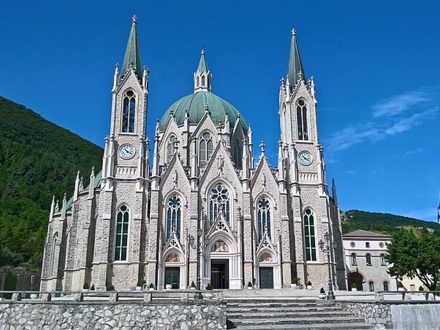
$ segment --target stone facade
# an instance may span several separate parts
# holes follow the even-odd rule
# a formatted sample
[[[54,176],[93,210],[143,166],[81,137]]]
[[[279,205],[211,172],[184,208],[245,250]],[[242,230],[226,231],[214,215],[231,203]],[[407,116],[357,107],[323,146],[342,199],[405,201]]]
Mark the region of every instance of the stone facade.
[[[397,285],[396,279],[388,274],[388,265],[385,259],[387,245],[390,241],[390,237],[386,235],[362,230],[358,230],[343,235],[343,240],[345,255],[345,261],[347,269],[348,286],[350,290],[355,286],[357,290],[370,291],[397,291]]]
[[[16,303],[12,304],[0,303],[0,330],[19,329],[148,329],[167,329],[171,330],[178,329],[184,330],[195,329],[226,329],[225,307],[221,304],[205,304],[200,305],[179,303],[169,304],[154,304],[146,305],[117,303],[119,304],[89,303],[72,304],[65,303],[61,304],[47,303]]]
[[[323,148],[319,143],[317,124],[317,104],[313,79],[306,80],[299,55],[296,36],[293,32],[288,76],[281,84],[279,94],[280,137],[277,168],[271,167],[265,155],[265,144],[260,144],[261,154],[255,163],[253,153],[252,131],[236,108],[211,92],[212,77],[203,52],[194,79],[194,93],[179,100],[170,107],[156,127],[152,160],[149,155],[149,141],[145,139],[149,89],[149,72],[145,69],[141,73],[136,26],[134,20],[121,72],[115,69],[112,102],[110,135],[106,139],[102,170],[96,176],[93,170],[86,188],[79,173],[76,179],[73,197],[68,201],[65,195],[61,207],[54,199],[52,203],[42,270],[41,290],[79,291],[86,283],[102,290],[111,285],[118,290],[129,289],[141,283],[151,284],[157,288],[164,288],[167,282],[175,288],[186,289],[194,282],[202,287],[210,283],[216,288],[239,289],[250,283],[261,288],[280,288],[291,285],[295,276],[303,283],[310,281],[315,287],[325,287],[327,283],[327,255],[319,250],[318,243],[327,232],[338,247],[330,253],[334,282],[338,288],[345,289],[345,272],[339,212],[334,184],[332,195],[328,194]]]
[[[349,302],[345,303],[339,303],[344,309],[354,315],[359,317],[363,319],[368,323],[376,326],[376,329],[393,329],[392,322],[391,305],[386,303],[368,302]]]

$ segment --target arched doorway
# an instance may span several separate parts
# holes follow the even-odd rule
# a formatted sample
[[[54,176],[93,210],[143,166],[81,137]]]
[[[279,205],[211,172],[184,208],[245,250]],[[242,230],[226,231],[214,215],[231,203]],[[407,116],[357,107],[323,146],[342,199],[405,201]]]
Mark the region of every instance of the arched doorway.
[[[221,239],[219,239],[212,244],[211,249],[211,274],[210,272],[211,283],[214,289],[229,289],[229,247],[227,243]]]
[[[353,283],[358,291],[363,291],[363,276],[358,272],[353,272],[348,274],[348,287],[350,291],[354,286],[353,287]]]

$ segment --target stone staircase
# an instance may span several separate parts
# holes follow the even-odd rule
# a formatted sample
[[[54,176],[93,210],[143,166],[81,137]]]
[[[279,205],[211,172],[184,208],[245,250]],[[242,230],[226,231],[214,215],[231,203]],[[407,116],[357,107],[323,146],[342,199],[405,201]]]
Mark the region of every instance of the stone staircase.
[[[257,297],[247,298],[225,298],[226,306],[227,325],[228,329],[314,329],[318,330],[331,329],[374,329],[374,326],[366,324],[364,320],[360,319],[345,311],[339,305],[318,299],[292,298],[283,297],[275,298]]]

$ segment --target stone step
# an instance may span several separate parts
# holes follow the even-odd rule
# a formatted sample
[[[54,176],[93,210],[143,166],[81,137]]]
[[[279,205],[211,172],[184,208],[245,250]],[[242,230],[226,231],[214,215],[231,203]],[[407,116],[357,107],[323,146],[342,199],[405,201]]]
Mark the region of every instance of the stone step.
[[[316,318],[320,317],[324,318],[333,317],[353,317],[350,313],[346,312],[338,311],[309,311],[287,312],[283,311],[271,312],[261,312],[237,313],[230,313],[229,310],[226,315],[228,319],[264,319],[273,319],[277,318],[290,319],[301,319],[309,317],[313,317]]]
[[[262,303],[255,302],[243,303],[227,302],[227,306],[230,307],[240,307],[247,308],[260,307],[264,308],[271,307],[307,307],[311,308],[321,306],[333,306],[331,305],[325,305],[313,303],[299,303],[281,302],[275,303],[277,302],[260,302]]]
[[[280,307],[276,306],[276,307],[270,306],[262,308],[256,306],[252,307],[247,306],[243,307],[237,306],[229,306],[228,304],[227,309],[228,312],[240,313],[255,312],[259,312],[261,313],[266,311],[271,312],[297,312],[320,311],[344,311],[340,306],[324,306],[326,307],[320,306],[312,307],[302,306],[296,307],[298,306],[284,306]]]
[[[331,316],[329,317],[303,317],[299,319],[293,318],[286,318],[260,319],[257,320],[253,318],[232,318],[228,317],[228,320],[233,324],[237,326],[245,325],[249,326],[256,325],[264,325],[272,327],[272,325],[290,324],[305,325],[310,324],[320,326],[335,323],[361,323],[363,320],[350,316]]]
[[[355,330],[366,329],[370,330],[374,329],[374,326],[363,323],[352,323],[348,324],[344,323],[332,323],[334,324],[320,325],[309,324],[303,325],[297,325],[293,324],[287,325],[284,324],[280,325],[271,325],[269,329],[278,330],[302,329],[313,330],[321,330],[340,329]],[[228,329],[247,330],[268,330],[267,325],[253,325],[251,326],[246,326],[228,327]]]

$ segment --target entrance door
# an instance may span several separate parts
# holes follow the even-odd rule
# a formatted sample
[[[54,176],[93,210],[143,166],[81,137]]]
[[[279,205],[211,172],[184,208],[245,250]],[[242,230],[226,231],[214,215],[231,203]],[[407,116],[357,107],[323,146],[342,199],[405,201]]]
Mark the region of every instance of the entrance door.
[[[229,285],[227,275],[228,267],[228,261],[226,260],[211,260],[211,283],[214,289],[227,289]]]
[[[273,267],[261,267],[259,268],[260,280],[260,287],[261,289],[266,288],[270,288],[271,290],[274,286],[273,281]]]
[[[180,268],[178,267],[166,267],[165,270],[165,284],[167,284],[171,283],[172,285],[172,289],[179,289],[180,279]]]

